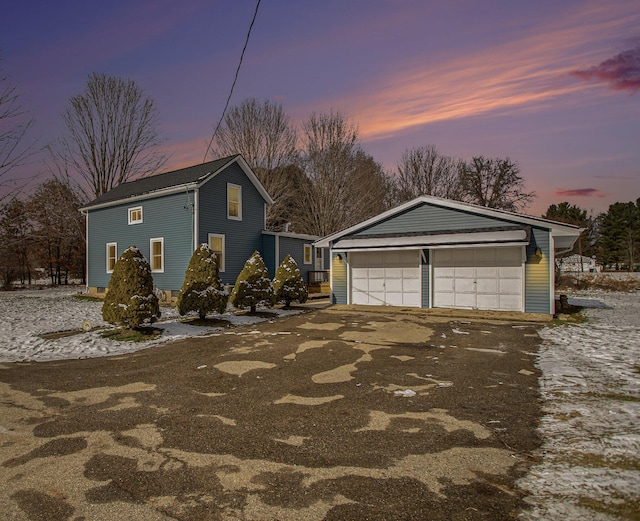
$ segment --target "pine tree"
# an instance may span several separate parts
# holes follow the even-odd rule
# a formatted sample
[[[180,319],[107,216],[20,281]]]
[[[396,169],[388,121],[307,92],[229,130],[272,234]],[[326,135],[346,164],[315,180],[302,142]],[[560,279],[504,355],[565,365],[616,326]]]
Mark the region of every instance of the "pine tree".
[[[158,299],[153,290],[153,280],[149,263],[144,257],[138,248],[133,245],[126,249],[116,263],[112,274],[102,308],[102,315],[104,320],[113,324],[119,324],[132,329],[138,328],[145,323],[154,323],[160,316],[160,312]]]
[[[279,302],[284,301],[286,307],[290,306],[292,301],[298,301],[300,304],[306,302],[308,295],[307,289],[296,261],[288,254],[278,268],[273,281],[274,297],[274,302]]]
[[[252,313],[255,313],[257,305],[264,304],[270,306],[273,298],[273,289],[267,269],[262,258],[256,250],[246,262],[237,279],[229,300],[235,308],[250,307]]]
[[[210,312],[215,311],[222,314],[225,310],[229,296],[223,285],[219,275],[219,270],[216,256],[212,249],[206,244],[201,244],[193,253],[186,271],[184,281],[177,300],[177,308],[180,315],[184,315],[191,311],[197,311],[201,320]]]

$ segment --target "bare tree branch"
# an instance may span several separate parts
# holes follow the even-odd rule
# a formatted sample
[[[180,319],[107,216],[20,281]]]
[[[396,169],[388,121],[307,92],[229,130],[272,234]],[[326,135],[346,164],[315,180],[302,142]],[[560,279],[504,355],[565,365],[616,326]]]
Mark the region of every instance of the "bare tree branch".
[[[74,171],[83,181],[83,190],[89,199],[99,196],[126,181],[155,173],[165,164],[167,158],[156,148],[161,143],[157,129],[157,111],[155,105],[132,80],[126,80],[95,73],[90,75],[84,92],[71,98],[63,114],[63,118],[68,132],[57,144],[50,148],[53,159],[64,164],[62,168]]]

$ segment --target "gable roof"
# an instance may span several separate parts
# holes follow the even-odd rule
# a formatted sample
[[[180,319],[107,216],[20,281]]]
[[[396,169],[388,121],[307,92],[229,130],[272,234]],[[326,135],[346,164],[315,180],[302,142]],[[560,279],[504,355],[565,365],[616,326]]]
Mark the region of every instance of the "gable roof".
[[[553,237],[560,240],[557,247],[571,247],[582,230],[578,226],[557,222],[542,218],[520,214],[504,210],[500,210],[458,201],[432,196],[420,196],[360,223],[330,235],[313,244],[318,247],[330,247],[332,243],[342,238],[398,215],[423,204],[427,204],[495,218],[523,225],[540,227],[548,229]]]
[[[238,164],[258,191],[269,205],[274,202],[256,176],[240,154],[235,155],[196,165],[123,183],[98,197],[79,210],[84,211],[117,204],[127,201],[131,201],[184,190],[198,188],[211,179],[224,169],[234,163]]]

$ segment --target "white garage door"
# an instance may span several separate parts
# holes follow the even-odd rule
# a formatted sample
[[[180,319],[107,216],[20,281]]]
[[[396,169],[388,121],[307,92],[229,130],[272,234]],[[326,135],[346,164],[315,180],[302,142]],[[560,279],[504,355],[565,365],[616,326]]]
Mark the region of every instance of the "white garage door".
[[[480,309],[488,310],[523,311],[523,258],[522,247],[490,247],[485,248],[471,248],[432,250],[433,279],[433,307]]]
[[[420,252],[415,250],[399,250],[397,251],[353,252],[349,254],[349,261],[351,268],[351,304],[404,306],[421,307]]]

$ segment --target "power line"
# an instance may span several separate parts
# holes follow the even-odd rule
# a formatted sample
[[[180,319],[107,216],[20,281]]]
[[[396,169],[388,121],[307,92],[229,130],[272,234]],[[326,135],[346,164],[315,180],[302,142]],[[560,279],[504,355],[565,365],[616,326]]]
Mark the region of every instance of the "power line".
[[[258,11],[261,0],[257,0],[257,2],[253,17],[247,33],[243,49],[242,50],[239,62],[236,70],[234,79],[224,108],[221,116],[215,128],[212,136],[207,148],[202,162],[204,163],[206,160],[216,134],[223,120],[235,87],[243,60],[244,55],[249,41],[250,36]]]

